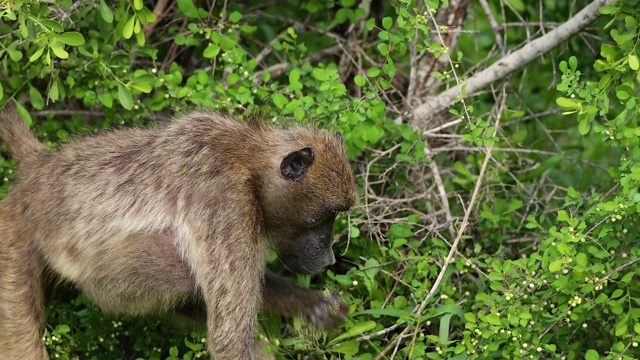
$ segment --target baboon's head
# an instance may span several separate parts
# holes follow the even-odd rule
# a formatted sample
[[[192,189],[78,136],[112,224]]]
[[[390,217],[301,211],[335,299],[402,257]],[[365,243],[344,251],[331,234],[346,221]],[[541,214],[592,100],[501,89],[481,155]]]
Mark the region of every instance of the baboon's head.
[[[294,145],[277,156],[278,165],[272,170],[262,191],[262,205],[266,231],[273,243],[283,264],[291,271],[304,274],[314,274],[335,263],[335,258],[331,247],[333,226],[337,214],[348,210],[354,206],[357,200],[357,190],[354,174],[347,158],[341,135],[311,130],[299,130],[294,137]]]

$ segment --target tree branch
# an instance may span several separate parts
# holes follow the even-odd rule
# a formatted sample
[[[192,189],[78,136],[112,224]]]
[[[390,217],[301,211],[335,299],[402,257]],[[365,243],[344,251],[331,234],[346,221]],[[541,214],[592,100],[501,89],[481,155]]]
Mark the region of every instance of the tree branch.
[[[595,0],[583,9],[573,17],[547,34],[529,43],[520,49],[510,54],[483,70],[470,77],[463,83],[451,88],[436,96],[427,97],[424,103],[412,111],[412,116],[422,124],[426,122],[433,116],[444,110],[450,108],[458,97],[468,98],[474,95],[477,91],[519,69],[532,61],[541,54],[548,52],[586,27],[599,17],[599,7],[615,3],[618,0]],[[467,87],[464,94],[460,93],[463,86]]]

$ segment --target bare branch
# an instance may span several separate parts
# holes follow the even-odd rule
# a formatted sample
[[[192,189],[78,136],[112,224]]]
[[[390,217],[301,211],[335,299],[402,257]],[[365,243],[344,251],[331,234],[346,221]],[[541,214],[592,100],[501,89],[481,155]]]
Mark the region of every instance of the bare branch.
[[[486,86],[504,77],[534,60],[540,55],[548,52],[586,27],[599,17],[599,7],[615,3],[618,0],[595,0],[566,22],[543,36],[529,43],[520,49],[508,55],[484,70],[477,73],[463,83],[451,88],[436,96],[426,98],[426,102],[413,110],[412,114],[415,119],[419,119],[421,124],[428,121],[431,117],[452,106],[458,97],[468,98]],[[465,89],[464,95],[461,91],[464,85]]]

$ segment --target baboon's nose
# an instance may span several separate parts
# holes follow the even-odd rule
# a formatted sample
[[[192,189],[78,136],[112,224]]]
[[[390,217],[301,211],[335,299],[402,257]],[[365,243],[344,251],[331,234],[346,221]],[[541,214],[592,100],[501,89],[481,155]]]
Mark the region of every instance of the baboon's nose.
[[[329,251],[325,259],[325,267],[327,267],[335,264],[336,263],[336,259],[334,254],[333,251]]]

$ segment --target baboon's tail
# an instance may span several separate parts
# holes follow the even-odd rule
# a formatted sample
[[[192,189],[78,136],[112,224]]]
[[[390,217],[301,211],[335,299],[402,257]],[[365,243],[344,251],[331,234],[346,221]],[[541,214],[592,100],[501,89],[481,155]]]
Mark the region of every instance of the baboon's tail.
[[[4,139],[12,156],[21,161],[25,161],[35,157],[39,153],[48,148],[45,145],[38,141],[18,114],[14,103],[10,101],[0,112],[0,138]]]

